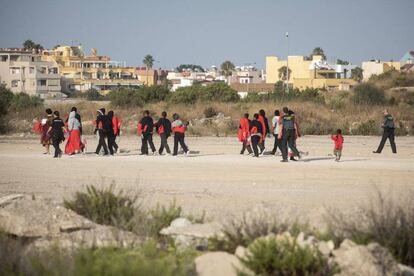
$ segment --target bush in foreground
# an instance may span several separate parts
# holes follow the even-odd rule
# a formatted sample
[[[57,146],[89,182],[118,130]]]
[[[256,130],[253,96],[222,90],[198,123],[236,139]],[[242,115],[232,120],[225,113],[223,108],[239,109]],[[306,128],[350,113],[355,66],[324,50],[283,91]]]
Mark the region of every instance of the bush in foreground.
[[[328,223],[329,222],[332,233],[336,238],[337,242],[347,238],[361,244],[366,244],[370,242],[377,242],[389,250],[399,262],[414,267],[414,201],[412,200],[414,193],[413,191],[406,193],[406,197],[400,198],[398,202],[390,198],[386,199],[382,193],[378,192],[376,196],[369,206],[360,206],[353,217],[341,212],[336,211],[330,211]]]
[[[99,224],[118,226],[119,227],[130,230],[131,226],[130,224],[137,212],[136,205],[137,201],[137,197],[131,197],[125,194],[121,191],[117,194],[114,193],[114,186],[113,184],[106,188],[98,189],[91,185],[86,187],[86,192],[76,192],[73,200],[64,200],[64,206],[89,219]]]
[[[287,239],[277,240],[274,238],[260,238],[249,246],[247,256],[240,259],[243,264],[257,275],[326,275],[333,275],[338,272],[336,267],[331,267],[328,262],[317,249],[312,249],[308,247],[301,248],[296,242],[292,242]]]

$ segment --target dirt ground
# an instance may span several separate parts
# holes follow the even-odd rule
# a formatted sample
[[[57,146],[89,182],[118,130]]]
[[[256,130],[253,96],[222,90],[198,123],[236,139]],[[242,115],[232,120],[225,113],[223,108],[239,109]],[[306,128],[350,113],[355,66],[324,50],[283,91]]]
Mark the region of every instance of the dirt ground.
[[[378,145],[380,137],[345,137],[345,141],[342,162],[334,162],[332,154],[333,144],[328,136],[307,136],[298,140],[298,149],[310,154],[298,162],[280,163],[281,156],[265,156],[258,158],[239,155],[240,145],[235,137],[187,137],[187,143],[192,153],[190,157],[154,156],[139,156],[140,139],[133,136],[121,138],[120,145],[123,152],[113,157],[99,157],[94,154],[96,143],[95,137],[88,137],[87,155],[64,156],[60,159],[53,159],[51,155],[43,155],[37,138],[4,137],[0,138],[0,196],[15,193],[21,193],[50,198],[57,201],[68,198],[76,191],[89,184],[100,186],[116,182],[116,187],[130,193],[139,193],[144,197],[144,206],[152,206],[158,203],[167,204],[174,199],[188,213],[199,214],[205,211],[209,219],[222,221],[256,208],[262,208],[276,212],[285,217],[304,219],[314,225],[322,224],[327,209],[336,208],[350,212],[360,204],[366,204],[377,190],[384,191],[387,196],[399,196],[409,189],[414,189],[414,137],[400,137],[396,139],[398,155],[392,154],[388,143],[381,155],[371,153]],[[272,141],[267,140],[267,149],[271,148]],[[158,136],[154,144],[159,145]]]

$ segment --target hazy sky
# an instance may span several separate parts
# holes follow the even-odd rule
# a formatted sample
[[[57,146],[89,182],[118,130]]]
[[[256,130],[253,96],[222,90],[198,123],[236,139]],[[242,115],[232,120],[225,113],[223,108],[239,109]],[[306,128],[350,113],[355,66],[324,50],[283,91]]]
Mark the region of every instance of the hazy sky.
[[[0,47],[20,47],[24,39],[30,39],[47,47],[52,47],[57,44],[82,44],[88,54],[93,46],[98,48],[98,54],[107,55],[118,61],[125,61],[130,65],[141,65],[144,55],[151,53],[158,62],[154,66],[171,68],[183,63],[199,64],[203,66],[220,65],[224,60],[228,59],[239,65],[256,62],[260,68],[264,65],[266,55],[287,56],[287,43],[284,32],[289,31],[289,54],[294,55],[307,55],[314,47],[319,46],[323,48],[329,59],[341,58],[357,63],[369,59],[398,60],[408,50],[414,50],[414,0],[229,0],[145,0],[111,0],[66,0],[0,0]]]

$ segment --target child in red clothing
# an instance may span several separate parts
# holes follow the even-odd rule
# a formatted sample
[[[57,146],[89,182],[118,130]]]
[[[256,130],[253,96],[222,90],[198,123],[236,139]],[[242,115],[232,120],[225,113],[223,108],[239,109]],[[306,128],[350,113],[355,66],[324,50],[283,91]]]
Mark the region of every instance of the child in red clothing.
[[[343,138],[341,129],[337,129],[336,134],[337,135],[331,134],[331,138],[334,142],[335,145],[334,150],[334,155],[336,156],[335,161],[339,162],[342,154],[342,150],[343,146],[344,138]]]

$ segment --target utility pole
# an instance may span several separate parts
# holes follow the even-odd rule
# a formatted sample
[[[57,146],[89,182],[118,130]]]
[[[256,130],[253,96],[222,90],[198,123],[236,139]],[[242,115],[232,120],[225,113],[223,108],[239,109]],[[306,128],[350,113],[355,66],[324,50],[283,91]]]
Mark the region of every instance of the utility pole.
[[[287,60],[286,73],[286,92],[288,95],[289,91],[289,60],[288,62],[289,54],[289,34],[287,31],[286,34],[285,33],[287,40],[287,57],[286,62]]]

